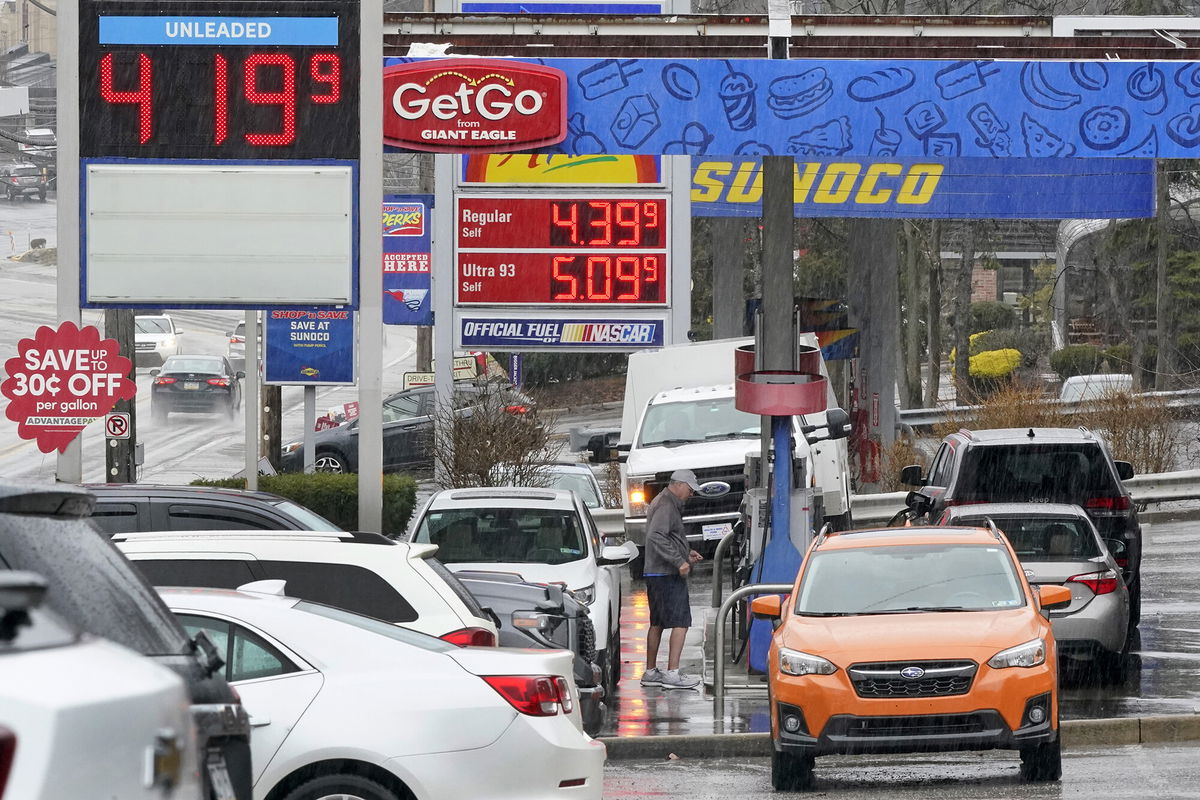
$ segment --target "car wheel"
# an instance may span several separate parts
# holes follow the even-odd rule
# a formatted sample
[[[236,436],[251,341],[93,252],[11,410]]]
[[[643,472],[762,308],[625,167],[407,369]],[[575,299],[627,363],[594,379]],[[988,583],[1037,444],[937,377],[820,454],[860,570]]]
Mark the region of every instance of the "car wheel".
[[[1141,594],[1140,579],[1129,590],[1130,611],[1129,612],[1129,628],[1136,628],[1140,622],[1140,606]]]
[[[314,472],[341,473],[345,473],[349,472],[348,466],[344,457],[333,451],[323,451],[316,454],[314,465]]]
[[[1021,763],[1020,772],[1023,779],[1033,782],[1045,782],[1056,781],[1061,778],[1061,740],[1057,739],[1053,742],[1045,743],[1021,749],[1020,753]]]
[[[779,791],[801,791],[812,790],[814,783],[813,770],[815,766],[815,758],[811,756],[799,756],[773,748],[771,763],[771,780],[773,788]]]
[[[606,652],[607,669],[605,691],[610,696],[615,694],[621,675],[622,664],[621,657],[621,639],[619,628],[615,634],[610,634],[609,646]]]
[[[358,775],[335,774],[317,777],[294,789],[284,796],[284,800],[399,800],[396,794],[380,783]]]

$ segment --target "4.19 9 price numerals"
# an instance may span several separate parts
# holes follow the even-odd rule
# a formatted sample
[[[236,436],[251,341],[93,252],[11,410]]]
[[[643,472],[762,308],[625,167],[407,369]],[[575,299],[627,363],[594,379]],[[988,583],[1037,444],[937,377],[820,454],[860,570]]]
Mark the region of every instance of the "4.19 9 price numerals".
[[[212,65],[213,144],[224,144],[229,138],[230,115],[229,106],[232,85],[240,88],[240,99],[255,106],[277,106],[282,123],[279,130],[243,132],[245,142],[257,146],[285,146],[295,142],[297,106],[300,98],[297,88],[297,71],[300,67],[293,56],[283,53],[254,53],[233,61],[219,53],[215,53]],[[138,77],[136,85],[117,86],[115,56],[109,52],[100,61],[100,90],[102,98],[110,104],[136,106],[138,113],[139,144],[148,144],[154,136],[154,107],[155,81],[152,58],[146,53],[137,54],[135,71]],[[341,101],[341,58],[335,53],[312,54],[302,66],[309,71],[311,92],[303,98],[315,104],[335,104]]]

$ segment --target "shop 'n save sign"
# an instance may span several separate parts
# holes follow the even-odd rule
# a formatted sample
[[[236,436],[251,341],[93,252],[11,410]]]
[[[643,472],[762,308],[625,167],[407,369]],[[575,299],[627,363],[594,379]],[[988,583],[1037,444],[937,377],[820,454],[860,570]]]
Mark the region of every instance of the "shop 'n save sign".
[[[563,71],[539,65],[492,59],[440,59],[392,65],[384,69],[384,143],[405,149],[435,152],[461,152],[476,149],[485,152],[522,152],[564,141],[567,134],[567,78]]]

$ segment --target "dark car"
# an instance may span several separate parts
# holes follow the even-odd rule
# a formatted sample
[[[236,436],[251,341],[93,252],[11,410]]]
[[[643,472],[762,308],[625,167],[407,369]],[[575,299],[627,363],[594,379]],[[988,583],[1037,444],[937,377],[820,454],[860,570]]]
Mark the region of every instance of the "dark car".
[[[244,529],[342,531],[339,527],[309,509],[281,496],[265,492],[202,486],[163,486],[143,484],[92,484],[84,486],[97,497],[91,520],[98,528],[111,535],[137,532]]]
[[[462,571],[454,575],[483,608],[492,610],[499,622],[499,645],[506,647],[566,649],[574,653],[574,675],[579,691],[584,730],[594,737],[603,725],[605,715],[603,671],[596,661],[595,633],[585,605],[559,585],[522,582],[518,574],[480,571]]]
[[[149,371],[154,378],[151,389],[151,409],[153,420],[164,423],[171,412],[200,413],[223,412],[232,419],[241,405],[242,397],[241,379],[246,375],[241,371],[235,371],[224,356],[196,355],[169,356],[161,368]]]
[[[383,400],[383,471],[392,472],[411,467],[432,467],[432,439],[434,404],[434,386],[421,386],[396,393]],[[315,470],[336,473],[357,472],[359,447],[359,420],[355,419],[333,428],[316,432],[314,436]],[[532,400],[511,388],[500,388],[493,384],[458,383],[454,389],[454,404],[458,414],[469,415],[473,407],[492,399],[505,404],[505,409],[514,414],[524,414],[532,410]],[[284,445],[281,466],[283,472],[303,472],[303,442],[296,441]]]
[[[36,195],[40,201],[45,202],[48,188],[48,182],[45,170],[37,165],[26,163],[0,165],[0,189],[10,202],[17,199]]]
[[[1115,554],[1129,592],[1131,625],[1137,625],[1140,617],[1142,535],[1136,508],[1122,481],[1134,476],[1131,463],[1113,460],[1107,444],[1099,435],[1085,428],[1028,428],[963,431],[945,437],[926,476],[916,464],[903,468],[901,482],[921,487],[909,495],[907,504],[914,513],[936,520],[945,508],[976,503],[1025,502],[1074,504],[1085,509],[1102,538],[1124,542],[1124,553]]]
[[[201,757],[206,763],[197,766],[214,800],[228,800],[230,784],[237,800],[251,800],[252,792],[248,715],[219,670],[223,660],[207,639],[191,640],[158,595],[107,538],[87,522],[95,498],[82,488],[57,485],[47,487],[0,484],[0,569],[36,572],[47,580],[46,606],[81,630],[114,641],[175,671],[188,687]]]

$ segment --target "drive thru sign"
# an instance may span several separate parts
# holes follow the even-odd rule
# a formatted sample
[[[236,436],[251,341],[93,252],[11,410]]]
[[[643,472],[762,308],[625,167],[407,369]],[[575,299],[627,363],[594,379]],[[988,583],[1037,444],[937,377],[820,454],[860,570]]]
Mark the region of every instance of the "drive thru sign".
[[[35,440],[41,452],[63,451],[87,424],[107,414],[119,400],[133,398],[136,392],[136,382],[126,377],[132,370],[131,360],[119,355],[118,343],[113,339],[101,340],[98,329],[90,325],[81,329],[68,320],[56,330],[45,325],[38,329],[34,339],[23,339],[18,344],[18,355],[5,361],[4,369],[8,377],[0,386],[0,393],[11,401],[5,410],[7,418],[17,423],[20,438]]]

